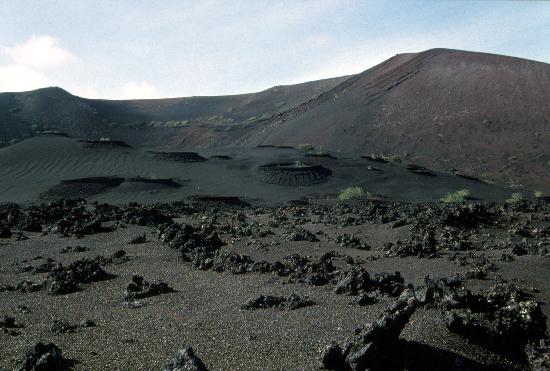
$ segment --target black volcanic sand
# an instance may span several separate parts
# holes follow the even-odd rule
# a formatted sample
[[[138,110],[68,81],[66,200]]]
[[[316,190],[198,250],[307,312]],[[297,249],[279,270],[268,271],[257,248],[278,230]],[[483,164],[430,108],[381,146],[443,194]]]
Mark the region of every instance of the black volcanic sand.
[[[419,299],[408,299],[409,306],[418,305],[392,336],[393,321],[382,332],[388,343],[372,340],[377,353],[366,358],[387,357],[375,369],[484,369],[528,369],[544,358],[544,354],[527,360],[524,344],[515,343],[521,334],[536,345],[545,339],[546,316],[550,314],[549,300],[550,204],[533,202],[452,205],[367,201],[346,205],[330,203],[268,208],[248,207],[231,208],[190,206],[185,202],[171,204],[114,206],[62,201],[38,207],[20,208],[13,204],[0,205],[0,230],[10,229],[12,237],[0,239],[0,318],[13,315],[15,325],[0,331],[0,368],[13,369],[26,350],[38,341],[56,344],[75,369],[160,369],[180,350],[190,347],[210,370],[309,370],[319,368],[324,351],[333,341],[343,346],[358,331],[368,332],[368,325],[414,289]],[[509,348],[494,346],[496,340],[446,327],[446,318],[451,314],[464,315],[472,308],[483,318],[494,315],[502,319],[498,328]],[[497,284],[507,289],[489,297],[496,307],[509,291],[517,300],[493,314],[480,304],[490,296],[480,295]],[[425,281],[426,276],[453,278],[463,289],[444,288],[443,281]],[[76,286],[61,295],[50,294],[64,278]],[[420,300],[425,285],[437,285],[448,293],[439,296],[437,288]],[[346,281],[351,277],[364,269],[369,275],[366,281]],[[34,281],[36,292],[23,292],[19,282]],[[490,318],[477,329],[492,331]],[[517,304],[530,315],[521,317]],[[510,336],[510,326],[521,326]],[[48,233],[20,231],[41,229]]]
[[[335,159],[328,157],[304,157],[304,153],[294,149],[270,147],[254,148],[219,148],[185,151],[198,153],[203,158],[222,154],[233,159],[225,161],[208,161],[192,163],[151,158],[146,149],[122,147],[92,148],[83,148],[76,139],[61,137],[35,137],[0,149],[0,200],[24,203],[38,201],[43,193],[59,193],[59,183],[80,178],[100,177],[171,179],[182,186],[178,188],[163,185],[131,186],[127,181],[117,187],[105,187],[101,192],[85,187],[70,191],[77,196],[86,197],[92,201],[114,203],[171,201],[180,200],[195,195],[211,195],[239,197],[257,204],[277,204],[304,197],[323,198],[334,198],[344,187],[359,186],[371,194],[404,201],[437,201],[448,192],[466,188],[470,190],[474,198],[485,200],[505,200],[513,191],[449,174],[433,172],[433,176],[407,170],[407,164],[372,162],[358,156],[334,153]],[[299,161],[329,170],[331,175],[322,175],[324,182],[312,181],[319,174],[305,174],[307,182],[276,182],[272,184],[266,182],[265,172],[258,171],[262,166],[277,163],[292,163]]]

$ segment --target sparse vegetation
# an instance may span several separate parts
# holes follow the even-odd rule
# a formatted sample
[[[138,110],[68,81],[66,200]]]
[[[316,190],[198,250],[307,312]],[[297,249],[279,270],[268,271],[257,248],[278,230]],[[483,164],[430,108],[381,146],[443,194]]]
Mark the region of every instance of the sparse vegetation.
[[[396,155],[391,155],[393,156],[389,156],[383,157],[383,158],[390,162],[395,163],[401,163],[402,161],[400,157]]]
[[[442,199],[441,197],[441,201],[445,203],[458,203],[463,202],[471,198],[471,194],[470,190],[466,189],[462,189],[457,191],[447,193]]]
[[[294,163],[294,167],[300,168],[298,167],[304,167],[306,166],[305,163],[301,162],[303,161],[297,160]]]
[[[367,193],[365,193],[361,187],[349,187],[344,189],[339,193],[338,198],[340,201],[344,201],[363,198]]]
[[[39,122],[40,123],[34,123],[31,128],[32,132],[35,133],[39,133],[45,130],[45,125],[43,123]]]
[[[543,192],[541,191],[535,191],[533,194],[535,198],[539,198],[543,197]]]
[[[401,157],[396,155],[392,155],[388,156],[382,154],[378,155],[374,154],[372,154],[369,156],[373,159],[380,159],[388,162],[395,163],[401,163],[402,161]]]
[[[507,203],[512,204],[519,202],[523,200],[523,194],[519,192],[516,192],[512,194],[511,197],[506,200]]]
[[[295,148],[303,152],[309,152],[314,151],[315,147],[313,145],[309,144],[298,144]]]

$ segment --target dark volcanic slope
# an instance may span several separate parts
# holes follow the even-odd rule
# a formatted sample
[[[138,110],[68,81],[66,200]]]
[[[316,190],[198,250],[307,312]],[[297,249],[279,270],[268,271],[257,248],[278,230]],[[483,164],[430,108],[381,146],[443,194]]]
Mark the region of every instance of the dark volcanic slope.
[[[344,81],[347,76],[293,85],[275,87],[256,93],[227,96],[177,98],[169,99],[113,101],[86,99],[74,96],[59,88],[48,88],[22,93],[0,93],[0,142],[31,135],[33,130],[33,124],[35,130],[62,130],[72,135],[86,137],[115,136],[140,144],[179,142],[178,138],[184,137],[188,127],[225,128],[241,123],[247,124],[285,110],[310,99]],[[208,137],[202,133],[203,139]]]
[[[440,169],[458,168],[481,177],[494,179],[511,184],[518,183],[535,187],[548,185],[550,177],[550,122],[550,65],[543,63],[496,55],[440,49],[433,49],[421,53],[398,55],[375,67],[351,78],[313,100],[260,124],[244,141],[254,143],[287,144],[310,143],[348,151],[364,151],[409,156],[416,162]]]
[[[502,200],[510,197],[511,191],[494,185],[482,183],[446,174],[427,176],[415,173],[407,169],[405,164],[377,163],[358,157],[349,157],[338,154],[338,159],[305,157],[299,150],[284,148],[253,148],[203,149],[198,154],[205,158],[214,155],[228,155],[233,159],[224,161],[214,160],[195,162],[175,161],[157,158],[141,149],[130,147],[87,148],[73,138],[40,136],[25,140],[5,148],[0,148],[0,202],[34,202],[55,196],[66,197],[83,197],[96,201],[112,203],[174,201],[197,195],[234,196],[269,204],[283,202],[309,196],[316,198],[333,198],[343,189],[350,186],[358,186],[369,192],[394,199],[413,201],[437,201],[447,193],[461,189],[470,189],[473,197],[486,200]],[[272,169],[267,174],[263,166],[275,163],[294,164],[297,160],[307,165],[287,172],[284,168]],[[139,177],[146,178],[150,182],[135,182]],[[127,179],[121,185],[116,179]],[[102,182],[89,182],[91,178]],[[182,187],[175,186],[170,179]]]

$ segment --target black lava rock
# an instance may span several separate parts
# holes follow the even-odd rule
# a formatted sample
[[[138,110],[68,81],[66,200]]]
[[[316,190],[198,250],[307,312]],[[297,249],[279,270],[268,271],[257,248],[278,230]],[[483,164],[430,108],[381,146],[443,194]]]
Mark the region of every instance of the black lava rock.
[[[25,371],[55,371],[63,368],[64,360],[61,349],[52,343],[45,344],[41,342],[35,344],[28,350],[18,366],[18,370]]]
[[[195,356],[193,349],[190,346],[179,351],[174,358],[174,359],[167,363],[162,369],[162,371],[206,371],[208,370],[202,361],[202,360]]]

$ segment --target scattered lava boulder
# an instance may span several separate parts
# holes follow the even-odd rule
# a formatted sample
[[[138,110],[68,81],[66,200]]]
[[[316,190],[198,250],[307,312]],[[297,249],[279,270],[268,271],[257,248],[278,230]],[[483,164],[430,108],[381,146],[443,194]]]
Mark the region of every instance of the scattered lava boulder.
[[[169,284],[162,281],[156,281],[150,282],[146,281],[143,277],[138,275],[133,275],[131,282],[127,286],[125,293],[125,297],[126,301],[141,299],[166,293],[174,292],[175,290],[167,285]]]
[[[208,370],[202,361],[194,353],[193,349],[191,347],[187,347],[179,351],[178,351],[174,358],[165,365],[162,369],[162,371],[206,371]]]
[[[45,344],[41,342],[35,344],[28,350],[18,366],[18,370],[23,371],[53,371],[62,369],[66,359],[63,358],[61,349],[52,343]]]
[[[315,303],[307,297],[302,297],[296,294],[293,294],[289,297],[265,295],[260,295],[257,299],[250,300],[241,306],[241,308],[246,310],[257,309],[275,308],[282,309],[288,309],[293,310],[305,307],[314,305]]]

